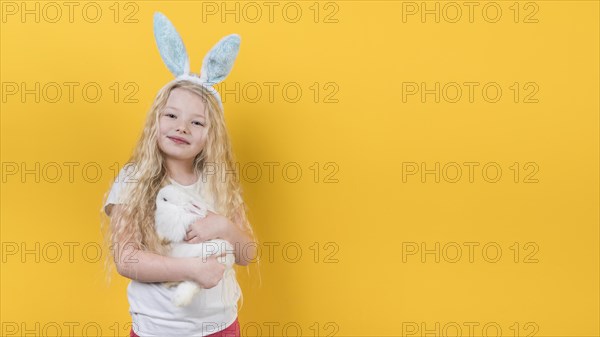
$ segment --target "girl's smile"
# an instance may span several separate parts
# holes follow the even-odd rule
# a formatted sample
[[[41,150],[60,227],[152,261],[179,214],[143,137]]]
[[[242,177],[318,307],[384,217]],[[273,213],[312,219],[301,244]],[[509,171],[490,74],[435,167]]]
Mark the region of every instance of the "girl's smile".
[[[166,136],[174,142],[178,144],[184,144],[189,145],[190,143],[184,139],[180,137],[170,136]]]

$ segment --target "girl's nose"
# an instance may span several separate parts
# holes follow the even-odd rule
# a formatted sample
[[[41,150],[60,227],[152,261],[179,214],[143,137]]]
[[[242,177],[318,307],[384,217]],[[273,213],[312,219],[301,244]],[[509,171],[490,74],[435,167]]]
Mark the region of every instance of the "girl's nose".
[[[184,127],[186,126],[179,126],[177,129],[177,131],[186,133],[187,131],[188,130]]]

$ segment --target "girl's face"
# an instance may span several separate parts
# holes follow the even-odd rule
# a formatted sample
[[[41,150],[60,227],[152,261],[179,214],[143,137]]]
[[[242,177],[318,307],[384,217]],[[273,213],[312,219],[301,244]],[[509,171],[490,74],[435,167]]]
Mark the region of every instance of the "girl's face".
[[[208,128],[208,119],[206,106],[202,99],[196,94],[181,88],[175,88],[171,92],[164,108],[160,112],[159,121],[159,134],[158,145],[160,149],[169,159],[183,160],[193,160],[201,151],[205,146]]]

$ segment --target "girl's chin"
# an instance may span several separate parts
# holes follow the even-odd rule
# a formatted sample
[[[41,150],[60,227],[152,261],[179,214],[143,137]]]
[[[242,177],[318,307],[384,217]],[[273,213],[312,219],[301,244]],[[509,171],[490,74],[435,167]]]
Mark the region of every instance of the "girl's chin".
[[[186,153],[188,151],[177,151],[177,148],[173,149],[168,149],[166,150],[162,148],[160,150],[164,157],[169,159],[180,160],[194,159],[195,157],[196,156],[191,156]]]

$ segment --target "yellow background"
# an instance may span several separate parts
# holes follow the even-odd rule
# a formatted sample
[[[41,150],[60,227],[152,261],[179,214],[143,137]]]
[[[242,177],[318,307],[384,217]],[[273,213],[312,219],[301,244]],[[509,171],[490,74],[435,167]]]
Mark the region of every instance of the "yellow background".
[[[57,103],[9,94],[1,107],[1,159],[2,163],[1,220],[2,261],[1,270],[1,318],[4,334],[8,324],[35,330],[36,321],[51,334],[51,322],[56,322],[66,336],[68,322],[77,322],[74,331],[80,334],[84,325],[97,322],[105,336],[128,334],[127,279],[115,273],[112,285],[105,286],[101,262],[85,261],[82,246],[100,241],[99,214],[102,198],[114,179],[115,169],[128,159],[156,90],[172,78],[159,55],[152,32],[152,15],[157,9],[169,17],[184,39],[193,72],[199,72],[204,54],[225,34],[238,33],[242,38],[239,55],[225,83],[228,89],[256,81],[264,92],[257,102],[225,96],[225,116],[235,152],[241,166],[256,161],[263,169],[260,181],[242,180],[250,217],[263,251],[260,272],[237,268],[245,298],[239,321],[246,335],[282,335],[295,335],[297,325],[305,336],[388,336],[405,334],[408,326],[418,326],[417,337],[439,325],[440,333],[455,334],[454,321],[466,337],[472,321],[479,336],[484,326],[500,326],[504,336],[599,336],[599,325],[599,23],[599,1],[561,1],[519,2],[519,17],[515,23],[514,1],[498,1],[503,16],[495,23],[487,23],[480,14],[485,2],[478,2],[472,24],[462,2],[463,16],[456,24],[428,15],[423,23],[418,15],[402,20],[403,2],[391,1],[296,2],[303,14],[296,24],[283,20],[280,2],[270,23],[264,2],[257,2],[264,14],[256,24],[229,15],[223,23],[216,15],[203,22],[201,1],[153,1],[121,2],[116,23],[112,1],[97,1],[103,12],[96,24],[83,21],[80,1],[71,24],[62,1],[63,17],[55,23],[7,14],[2,0],[1,43],[1,83],[24,82],[30,87],[56,82],[98,83],[104,91],[99,102],[87,103],[76,89],[73,104],[64,95]],[[403,82],[427,83],[428,88],[455,82],[463,87],[463,95],[457,103],[416,95],[402,101]],[[445,179],[454,175],[451,166],[437,184],[433,174],[402,177],[407,163],[425,163],[426,170],[456,162],[464,171],[456,184]],[[64,175],[54,183],[32,175],[6,175],[11,162],[29,169],[58,162]],[[503,90],[500,102],[488,103],[476,89],[473,103],[469,102],[464,82],[497,83]],[[277,89],[272,103],[264,82],[297,83],[303,91],[299,102],[287,102]],[[110,86],[117,81],[122,90],[127,82],[137,83],[136,103],[114,102]],[[402,256],[408,242],[431,249],[440,244],[440,262],[431,254]],[[494,184],[483,179],[481,167],[496,162],[502,169],[501,179]],[[81,167],[94,162],[102,168],[100,180],[91,183],[82,178]],[[481,253],[483,245],[498,244],[503,251],[498,263],[488,262]],[[286,181],[280,168],[294,162],[303,170],[296,183]],[[62,257],[51,264],[41,250],[51,242],[62,247]],[[13,244],[33,249],[38,242],[39,253],[8,255],[5,249]],[[303,251],[298,263],[291,263],[282,246],[298,245]],[[536,103],[523,103],[528,81],[537,84]],[[328,81],[336,85],[335,102],[325,103]],[[464,162],[479,162],[471,183]],[[267,162],[278,162],[273,181],[269,183]],[[460,260],[452,264],[454,242],[463,248]],[[477,242],[473,263],[469,261],[467,243]],[[511,87],[516,81],[521,89],[518,102],[514,102]],[[67,162],[76,162],[73,182],[69,182]],[[532,172],[535,166],[537,183],[525,183],[525,175]],[[522,22],[535,7],[537,23]],[[124,18],[134,7],[136,23],[126,23]],[[66,243],[77,243],[71,264]],[[318,102],[314,103],[314,82],[321,86]],[[518,182],[514,182],[514,162],[520,167]],[[279,244],[271,256],[265,243]],[[322,22],[335,8],[334,22]],[[518,263],[514,261],[515,242],[519,245]],[[537,263],[525,263],[531,253]],[[321,8],[315,23],[315,7]]]

